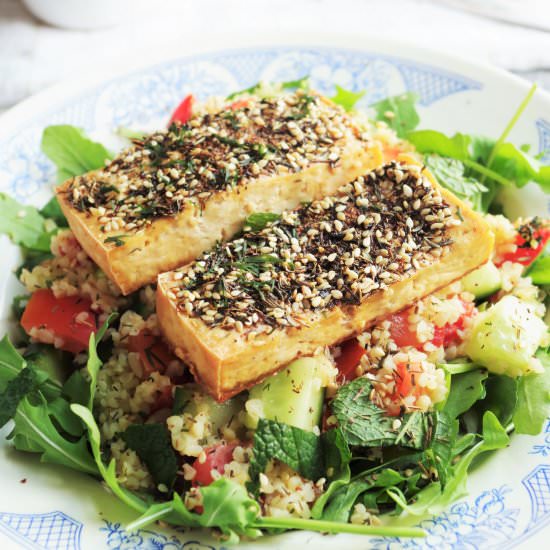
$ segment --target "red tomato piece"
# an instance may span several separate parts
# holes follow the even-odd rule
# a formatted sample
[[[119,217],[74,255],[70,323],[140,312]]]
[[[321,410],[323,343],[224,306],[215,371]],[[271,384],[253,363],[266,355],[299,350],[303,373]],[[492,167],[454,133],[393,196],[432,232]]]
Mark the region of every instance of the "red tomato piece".
[[[339,383],[348,380],[352,380],[356,378],[355,369],[359,364],[361,357],[365,354],[365,350],[359,343],[355,337],[340,344],[341,352],[340,356],[336,360],[336,365],[339,371],[338,378]]]
[[[395,385],[394,398],[401,397],[405,397],[410,394],[413,386],[412,383],[412,378],[407,363],[401,362],[396,365]]]
[[[172,386],[170,385],[168,386],[164,386],[160,392],[156,400],[151,407],[150,412],[151,414],[159,410],[164,409],[171,409],[173,405],[173,397]]]
[[[529,243],[519,232],[516,236],[515,242],[517,249],[513,252],[509,252],[503,255],[499,262],[495,265],[499,266],[508,261],[521,264],[525,266],[529,265],[541,254],[550,238],[550,229],[546,228],[542,228],[533,232],[533,239]],[[534,248],[531,244],[533,241],[537,243]]]
[[[465,329],[467,319],[475,314],[475,307],[473,303],[462,301],[465,311],[465,313],[461,315],[457,321],[453,323],[448,323],[441,327],[435,327],[433,339],[430,341],[436,346],[442,346],[446,347],[452,344],[460,342],[459,332]]]
[[[135,352],[139,353],[144,370],[145,375],[148,375],[155,371],[164,373],[169,363],[176,359],[176,358],[169,350],[163,341],[146,330],[142,330],[137,336],[129,336],[127,346],[129,351]]]
[[[56,298],[52,291],[48,289],[42,289],[34,292],[31,296],[21,319],[21,325],[28,334],[33,328],[51,331],[55,337],[61,339],[62,343],[59,347],[64,350],[76,354],[81,352],[88,348],[90,335],[97,330],[97,323],[96,318],[91,309],[91,300],[75,296],[71,296]]]
[[[221,474],[224,474],[224,466],[233,460],[233,451],[238,444],[234,443],[228,444],[222,443],[206,449],[206,460],[201,464],[197,458],[192,465],[196,472],[196,476],[193,480],[193,485],[210,485],[214,480],[211,474],[212,470],[215,470]]]
[[[404,347],[408,346],[417,347],[421,345],[418,339],[415,331],[411,330],[410,324],[408,320],[410,309],[408,309],[392,315],[388,318],[391,324],[390,329],[390,335],[394,342],[400,347]]]
[[[178,123],[184,124],[188,122],[192,116],[193,110],[193,105],[195,100],[193,95],[189,93],[189,95],[185,97],[175,110],[169,120],[169,125],[175,122],[180,122]]]
[[[229,109],[234,110],[242,109],[243,108],[247,107],[249,103],[249,99],[239,99],[241,100],[237,100],[229,105]]]

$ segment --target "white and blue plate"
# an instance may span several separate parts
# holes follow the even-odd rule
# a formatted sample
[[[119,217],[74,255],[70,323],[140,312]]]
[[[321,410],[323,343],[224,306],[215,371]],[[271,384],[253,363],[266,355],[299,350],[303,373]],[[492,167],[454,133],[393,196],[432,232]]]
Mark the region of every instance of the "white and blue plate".
[[[335,84],[354,90],[367,90],[363,106],[390,95],[412,90],[418,95],[421,127],[498,136],[528,89],[528,84],[506,73],[403,44],[349,38],[322,38],[312,40],[303,38],[286,46],[260,45],[214,51],[198,50],[193,55],[175,56],[173,47],[147,66],[114,65],[99,75],[89,73],[27,100],[0,118],[0,190],[23,202],[41,205],[49,198],[55,175],[54,167],[39,150],[42,129],[51,124],[67,123],[83,127],[91,136],[114,147],[119,144],[112,131],[120,126],[142,129],[163,125],[170,112],[186,94],[193,93],[202,99],[210,95],[224,95],[260,81],[293,80],[309,74],[314,88],[331,95]],[[429,535],[423,539],[370,538],[348,535],[326,536],[308,532],[297,532],[242,544],[247,548],[309,548],[317,550],[338,547],[349,549],[434,549],[547,548],[550,531],[550,420],[539,437],[513,436],[511,446],[484,461],[469,478],[470,496],[456,503],[440,516],[420,522]],[[199,532],[184,533],[155,527],[131,533],[123,528],[134,516],[95,480],[60,467],[40,463],[34,456],[17,452],[2,438],[0,445],[0,548],[67,549],[220,550],[224,545]],[[529,144],[534,153],[550,151],[550,96],[538,92],[509,138],[517,144]],[[7,332],[10,300],[20,290],[12,272],[19,260],[19,251],[1,236],[0,245],[3,267],[0,273],[0,334]],[[511,216],[530,214],[549,215],[549,200],[532,185],[519,192],[507,191],[507,208]]]

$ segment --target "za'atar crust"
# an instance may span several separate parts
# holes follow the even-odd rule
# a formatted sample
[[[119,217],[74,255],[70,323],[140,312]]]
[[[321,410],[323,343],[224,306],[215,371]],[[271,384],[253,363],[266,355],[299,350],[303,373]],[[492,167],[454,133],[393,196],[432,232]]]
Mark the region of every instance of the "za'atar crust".
[[[229,107],[219,112],[194,118],[184,125],[172,125],[169,130],[153,134],[122,153],[102,169],[68,180],[56,189],[58,200],[72,230],[84,249],[125,295],[154,280],[159,273],[188,263],[219,241],[226,240],[239,231],[245,218],[252,212],[270,211],[278,213],[336,192],[338,188],[365,171],[381,164],[382,155],[379,148],[367,140],[344,111],[329,100],[313,92],[300,91],[275,98],[250,98],[237,109]]]
[[[314,354],[320,346],[334,345],[362,331],[374,322],[453,282],[489,259],[495,239],[483,218],[449,192],[441,188],[431,174],[407,158],[400,163],[391,163],[356,179],[343,188],[340,193],[284,213],[280,219],[259,232],[245,231],[239,238],[219,246],[183,268],[158,276],[157,313],[162,332],[177,354],[189,364],[197,378],[216,399],[223,400],[253,385],[298,357]]]

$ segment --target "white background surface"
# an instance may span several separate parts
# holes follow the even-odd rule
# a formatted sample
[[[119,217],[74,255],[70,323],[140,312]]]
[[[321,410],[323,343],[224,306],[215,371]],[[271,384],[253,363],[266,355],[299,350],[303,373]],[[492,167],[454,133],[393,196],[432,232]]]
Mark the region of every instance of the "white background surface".
[[[59,80],[78,77],[79,73],[120,56],[135,57],[148,50],[159,48],[163,42],[180,43],[179,51],[191,50],[194,41],[207,42],[211,36],[222,33],[227,36],[227,47],[231,46],[231,37],[275,32],[283,44],[286,33],[340,33],[397,38],[440,51],[446,51],[477,60],[485,61],[521,74],[550,88],[550,41],[550,33],[517,24],[507,23],[461,11],[449,6],[463,2],[474,8],[486,8],[490,3],[493,17],[498,17],[519,6],[525,19],[543,24],[550,21],[550,2],[546,0],[493,0],[487,4],[486,0],[338,0],[150,0],[144,10],[132,9],[123,23],[111,28],[92,31],[63,30],[43,24],[29,13],[19,0],[0,0],[0,106],[1,110]],[[89,0],[100,10],[105,1]],[[498,10],[499,2],[507,5]]]

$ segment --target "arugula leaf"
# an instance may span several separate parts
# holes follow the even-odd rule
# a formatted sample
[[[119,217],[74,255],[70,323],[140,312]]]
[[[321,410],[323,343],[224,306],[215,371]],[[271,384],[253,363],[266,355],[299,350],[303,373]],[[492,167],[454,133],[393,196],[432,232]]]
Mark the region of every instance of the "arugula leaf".
[[[19,404],[14,419],[15,427],[7,439],[13,439],[16,449],[41,454],[41,461],[63,465],[82,472],[93,474],[97,472],[89,452],[84,436],[76,442],[69,441],[61,435],[52,422],[47,402],[42,396],[39,403],[35,405],[30,402],[28,397],[24,397]]]
[[[170,489],[175,481],[178,465],[175,452],[172,446],[170,434],[165,424],[155,423],[149,424],[132,424],[120,435],[130,449],[134,450],[144,463],[151,474],[156,484],[163,484]]]
[[[0,428],[2,428],[8,421],[14,417],[18,406],[21,400],[36,388],[37,383],[37,379],[33,370],[29,368],[23,368],[16,376],[8,382],[6,388],[0,395]]]
[[[341,487],[335,492],[323,512],[322,517],[324,520],[340,522],[348,522],[351,510],[359,496],[368,490],[372,487],[372,483],[356,480]]]
[[[548,244],[543,251],[527,269],[525,275],[530,277],[533,283],[537,285],[550,285],[550,244]]]
[[[253,445],[254,455],[250,465],[250,477],[253,483],[257,480],[260,473],[265,471],[269,459],[275,458],[288,465],[305,478],[316,481],[323,475],[322,447],[320,438],[313,433],[290,425],[262,418],[259,422],[255,432]]]
[[[341,487],[348,485],[351,474],[349,465],[352,457],[351,452],[340,429],[338,428],[322,433],[321,442],[323,448],[324,462],[324,467],[326,471],[329,484],[323,494],[316,500],[311,512],[312,518],[319,519],[323,516],[323,511],[326,504],[333,494]]]
[[[425,157],[425,162],[426,166],[432,173],[436,179],[442,186],[451,191],[460,198],[469,200],[473,204],[480,204],[482,194],[488,191],[488,188],[474,178],[465,175],[465,166],[461,161],[454,159],[441,157],[437,155],[430,154]]]
[[[306,90],[309,89],[309,76],[305,76],[295,80],[286,81],[279,83],[280,88],[289,90],[302,89]],[[230,100],[244,94],[248,94],[252,95],[259,91],[264,85],[261,81],[251,86],[242,90],[234,92],[228,95],[226,99]]]
[[[442,488],[445,487],[448,477],[452,468],[453,450],[454,444],[457,437],[459,424],[453,417],[446,412],[442,411],[436,415],[436,419],[434,433],[430,447],[429,452],[437,471],[440,484]]]
[[[45,218],[51,219],[55,222],[58,227],[68,227],[68,223],[66,218],[64,214],[61,209],[60,205],[56,196],[53,196],[39,211],[41,215]]]
[[[338,85],[335,85],[336,93],[333,97],[330,98],[333,102],[343,107],[347,111],[352,111],[356,104],[361,98],[365,96],[366,92],[364,91],[354,92],[350,90],[347,90]]]
[[[395,418],[387,416],[384,410],[380,408],[371,401],[370,396],[373,384],[366,378],[358,378],[339,389],[331,405],[334,414],[349,446],[372,447],[399,445],[418,449],[423,449],[428,446],[433,418],[431,414],[414,412],[403,416],[400,428],[394,428]]]
[[[538,352],[536,356],[542,363],[545,369],[543,373],[537,374],[531,374],[520,377],[518,384],[517,404],[513,416],[513,422],[517,433],[523,434],[536,435],[541,431],[544,423],[550,414],[550,352],[546,349]]]
[[[57,166],[58,172],[57,181],[62,182],[71,177],[81,175],[89,171],[103,167],[106,160],[112,159],[112,155],[102,144],[90,140],[81,129],[68,125],[56,125],[47,127],[43,132],[41,144],[42,151]]]
[[[15,378],[25,366],[25,361],[12,344],[7,334],[6,333],[0,342],[0,387],[4,388],[7,383]]]
[[[400,138],[406,138],[410,132],[416,128],[420,121],[420,119],[415,107],[418,98],[415,94],[409,92],[401,95],[390,97],[375,103],[370,106],[375,109],[376,115],[376,120],[385,122],[390,128],[394,129]]]
[[[245,219],[244,226],[254,232],[258,232],[265,228],[268,224],[277,221],[281,218],[282,215],[268,212],[264,212],[262,213],[255,213],[251,214]]]
[[[453,137],[449,137],[439,131],[431,130],[418,130],[407,134],[407,140],[413,144],[420,153],[427,154],[434,154],[459,160],[464,160],[470,157],[469,148],[471,141],[471,137],[457,132]]]
[[[0,233],[6,234],[12,241],[15,244],[24,246],[29,249],[44,252],[49,252],[50,248],[51,233],[47,232],[45,228],[45,220],[35,207],[22,205],[2,192],[0,194],[0,211],[3,213],[0,217]]]
[[[452,419],[458,418],[462,413],[468,411],[475,403],[486,396],[484,382],[489,375],[486,369],[478,369],[463,373],[451,376],[451,386],[443,411]]]
[[[506,426],[512,421],[512,417],[517,403],[517,398],[518,380],[505,375],[491,375],[485,382],[485,390],[486,394],[485,398],[477,402],[473,407],[473,412],[477,413],[482,420],[485,411],[491,411],[499,420],[502,425]],[[480,431],[476,425],[475,432]],[[481,426],[481,420],[477,425]]]

